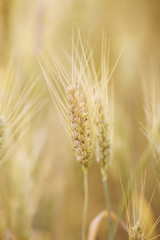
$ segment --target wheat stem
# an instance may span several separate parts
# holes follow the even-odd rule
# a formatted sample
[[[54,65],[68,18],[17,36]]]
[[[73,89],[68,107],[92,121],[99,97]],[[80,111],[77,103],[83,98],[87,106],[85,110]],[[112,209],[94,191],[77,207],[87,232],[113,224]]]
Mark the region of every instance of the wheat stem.
[[[112,212],[111,207],[111,205],[109,193],[108,187],[107,180],[106,178],[103,178],[104,192],[105,196],[106,204],[108,210],[108,214],[109,230],[109,235],[108,239],[111,240],[113,239],[113,226],[111,216],[111,210]]]
[[[88,173],[86,167],[84,170],[83,168],[84,180],[84,206],[83,215],[82,230],[82,240],[86,240],[87,238],[87,220],[88,204]]]

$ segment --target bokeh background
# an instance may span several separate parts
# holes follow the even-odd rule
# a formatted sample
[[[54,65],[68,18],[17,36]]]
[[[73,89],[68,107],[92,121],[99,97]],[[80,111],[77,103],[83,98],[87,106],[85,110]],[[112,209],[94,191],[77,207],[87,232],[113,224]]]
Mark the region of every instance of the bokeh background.
[[[40,54],[43,47],[43,39],[46,43],[62,60],[65,52],[71,53],[71,39],[73,26],[76,22],[80,29],[82,38],[87,36],[91,45],[95,46],[94,56],[97,70],[100,66],[101,48],[101,39],[102,33],[104,29],[110,42],[110,67],[111,71],[122,48],[125,48],[113,76],[112,81],[114,88],[114,138],[112,166],[109,176],[109,186],[113,210],[116,211],[123,196],[120,181],[120,176],[125,187],[147,143],[146,139],[141,130],[141,124],[145,124],[143,89],[143,83],[151,82],[155,78],[159,79],[160,59],[160,1],[138,0],[133,1],[125,0],[44,0],[0,0],[0,67],[6,69],[13,53],[24,65],[24,74],[28,76],[34,74],[40,77],[39,84],[44,94],[42,102],[47,98],[47,104],[39,111],[31,122],[29,131],[25,136],[22,145],[30,159],[36,159],[36,166],[34,177],[38,175],[38,180],[34,182],[35,189],[40,189],[41,195],[33,222],[34,235],[33,239],[49,239],[64,240],[81,239],[81,223],[83,207],[83,177],[81,169],[74,157],[72,149],[59,118],[52,104],[36,57]],[[89,207],[88,224],[101,211],[105,208],[103,188],[99,168],[95,161],[89,172]],[[156,183],[156,178],[152,159],[146,167],[146,199],[149,201]],[[155,220],[160,213],[158,196],[156,192],[152,202],[152,209]],[[106,221],[103,222],[97,239],[106,239],[107,232]],[[116,239],[128,239],[127,234],[120,228]],[[67,62],[64,57],[64,67]]]

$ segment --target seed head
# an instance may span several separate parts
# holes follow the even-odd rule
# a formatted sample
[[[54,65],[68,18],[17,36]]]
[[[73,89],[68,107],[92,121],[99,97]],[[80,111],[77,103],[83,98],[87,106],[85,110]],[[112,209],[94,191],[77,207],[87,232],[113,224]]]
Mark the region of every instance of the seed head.
[[[141,225],[139,221],[137,221],[135,225],[131,227],[129,234],[129,239],[132,240],[144,240],[147,238],[144,237],[144,233],[143,233]]]
[[[88,168],[91,165],[92,161],[92,145],[89,122],[88,118],[88,114],[86,110],[85,103],[82,99],[77,85],[70,85],[67,90],[69,115],[71,128],[72,133],[73,147],[77,160],[84,168]]]
[[[96,138],[96,158],[99,163],[100,163],[103,176],[105,176],[110,166],[111,162],[111,157],[112,153],[111,142],[110,123],[109,122],[106,114],[105,113],[104,105],[103,105],[102,101],[99,100],[97,103],[97,112],[95,115],[95,120]]]

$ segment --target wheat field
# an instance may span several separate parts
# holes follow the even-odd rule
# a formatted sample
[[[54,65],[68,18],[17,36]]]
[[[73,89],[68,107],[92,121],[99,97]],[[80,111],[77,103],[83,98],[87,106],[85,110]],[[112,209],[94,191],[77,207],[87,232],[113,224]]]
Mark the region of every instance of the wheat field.
[[[0,240],[115,240],[151,240],[160,238],[160,80],[160,26],[159,1],[99,0],[37,0],[33,1],[15,0],[0,0]]]

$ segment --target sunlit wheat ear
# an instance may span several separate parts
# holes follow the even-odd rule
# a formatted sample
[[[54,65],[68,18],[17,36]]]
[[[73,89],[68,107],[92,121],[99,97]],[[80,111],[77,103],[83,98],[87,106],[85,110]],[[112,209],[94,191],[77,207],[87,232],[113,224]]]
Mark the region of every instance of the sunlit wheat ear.
[[[18,59],[11,59],[8,65],[8,68],[0,71],[0,131],[0,166],[2,166],[9,157],[20,140],[24,134],[27,130],[30,121],[33,117],[35,113],[39,110],[42,105],[39,100],[41,94],[40,90],[38,86],[38,79],[33,77],[28,80],[24,77],[23,72],[23,67],[15,63]]]
[[[129,232],[129,239],[132,240],[145,240],[146,238],[145,239],[144,234],[142,230],[141,224],[140,224],[138,220],[137,223],[133,226],[131,228]]]
[[[126,211],[128,226],[128,235],[130,240],[149,240],[154,239],[160,235],[155,236],[153,235],[156,235],[156,231],[155,231],[157,227],[160,222],[160,218],[159,216],[155,222],[155,219],[152,210],[151,205],[155,192],[157,188],[157,182],[154,189],[149,202],[147,200],[144,195],[145,189],[145,183],[146,179],[144,176],[144,179],[141,179],[141,183],[138,185],[133,184],[132,188],[133,186],[131,197],[131,199],[127,204],[125,194],[122,186],[123,193],[124,199],[126,206]]]
[[[105,180],[107,177],[108,169],[110,168],[111,164],[112,149],[113,131],[113,123],[112,125],[113,117],[113,89],[108,86],[111,78],[113,74],[115,67],[114,65],[113,70],[109,74],[109,55],[110,49],[109,42],[107,42],[105,34],[104,33],[102,38],[101,61],[101,65],[100,69],[99,74],[97,73],[92,54],[90,57],[90,67],[87,68],[88,72],[90,72],[86,74],[89,75],[92,80],[90,82],[90,93],[89,95],[92,100],[92,107],[94,110],[94,119],[93,123],[95,132],[95,139],[96,157],[97,161],[100,165],[102,176]],[[109,93],[110,90],[110,95]]]
[[[103,103],[101,100],[98,100],[96,106],[95,123],[96,138],[95,136],[96,142],[95,141],[96,150],[96,156],[97,162],[99,162],[101,167],[102,175],[105,179],[107,177],[106,175],[110,167],[111,161],[112,147],[111,140],[112,142],[111,129],[111,125],[108,119]]]
[[[87,89],[87,96],[89,104],[89,108],[91,109],[92,115],[92,123],[94,127],[95,139],[96,159],[100,165],[103,177],[106,178],[108,171],[111,165],[111,161],[113,136],[113,123],[112,125],[113,119],[113,88],[109,84],[117,65],[120,58],[122,51],[120,54],[110,72],[109,67],[110,44],[107,40],[105,33],[103,33],[102,38],[101,61],[101,65],[99,70],[97,71],[94,58],[92,49],[87,42],[88,41],[83,42],[80,36],[80,31],[79,33],[79,47],[78,51],[76,44],[74,47],[78,57],[79,61],[79,65],[85,65],[84,73],[82,77],[82,81],[84,89]]]
[[[92,144],[91,137],[90,128],[88,120],[88,115],[87,111],[85,107],[85,103],[80,95],[80,93],[77,85],[72,85],[68,87],[67,91],[68,101],[68,105],[70,122],[72,133],[73,147],[76,157],[77,161],[85,168],[87,168],[91,165],[92,161]]]
[[[158,237],[160,235],[155,235],[156,231],[155,231],[160,221],[160,218],[159,218],[155,221],[154,222],[150,203],[151,205],[151,201],[148,203],[145,198],[143,195],[143,197],[141,196],[137,198],[137,196],[135,196],[136,198],[133,197],[132,202],[132,212],[129,212],[129,225],[128,229],[129,239],[132,240],[150,240]],[[135,201],[136,203],[137,206],[135,206]],[[152,199],[153,195],[151,198]]]
[[[93,138],[91,133],[92,131],[90,122],[90,114],[88,111],[88,104],[85,92],[82,86],[82,78],[84,69],[84,66],[78,67],[77,61],[77,57],[73,49],[73,54],[71,64],[71,70],[68,74],[59,59],[53,55],[46,45],[45,46],[48,54],[49,54],[52,63],[43,60],[43,64],[39,61],[40,65],[46,81],[53,103],[61,119],[67,134],[72,145],[74,150],[77,161],[81,164],[83,168],[87,168],[91,165],[92,159],[92,146]]]

